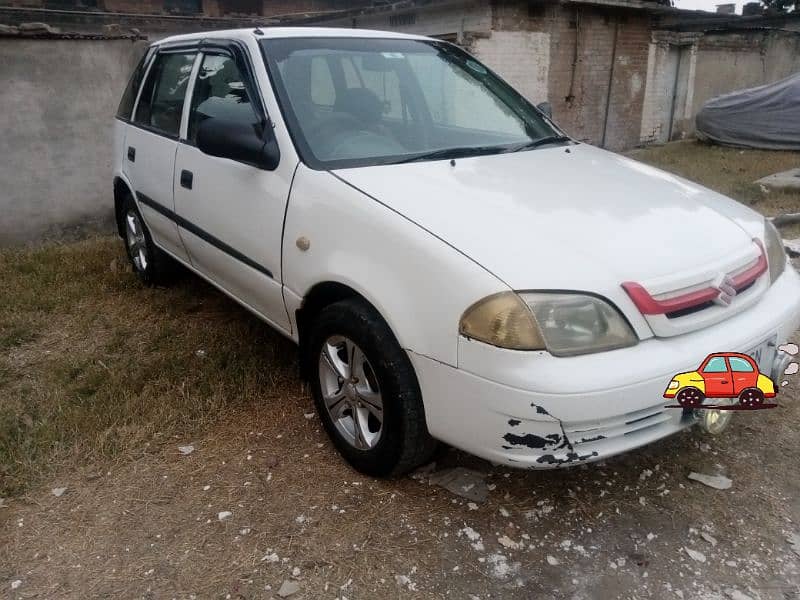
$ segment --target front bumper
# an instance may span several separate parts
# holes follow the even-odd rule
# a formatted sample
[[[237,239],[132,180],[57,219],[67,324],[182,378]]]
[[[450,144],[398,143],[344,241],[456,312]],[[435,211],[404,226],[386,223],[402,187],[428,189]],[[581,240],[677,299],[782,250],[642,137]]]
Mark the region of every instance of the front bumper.
[[[526,468],[549,468],[600,460],[663,438],[695,423],[695,417],[677,408],[665,408],[662,394],[675,373],[693,370],[709,353],[747,351],[770,339],[782,344],[800,327],[800,277],[789,267],[755,306],[709,328],[674,337],[647,339],[632,347],[608,352],[572,357],[555,357],[545,352],[523,352],[500,349],[463,338],[459,339],[459,368],[452,367],[409,350],[423,393],[428,427],[433,437],[490,461]],[[776,369],[782,358],[776,349],[761,361],[765,373]]]

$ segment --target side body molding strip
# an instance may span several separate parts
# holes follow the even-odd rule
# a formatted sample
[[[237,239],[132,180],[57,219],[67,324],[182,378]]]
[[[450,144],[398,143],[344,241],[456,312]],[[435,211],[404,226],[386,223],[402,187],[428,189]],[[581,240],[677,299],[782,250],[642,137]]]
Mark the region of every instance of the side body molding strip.
[[[272,279],[274,279],[273,273],[268,269],[212,235],[141,192],[137,190],[136,195],[138,200],[143,204],[147,206],[176,223],[180,227],[199,237],[208,243],[239,261]]]

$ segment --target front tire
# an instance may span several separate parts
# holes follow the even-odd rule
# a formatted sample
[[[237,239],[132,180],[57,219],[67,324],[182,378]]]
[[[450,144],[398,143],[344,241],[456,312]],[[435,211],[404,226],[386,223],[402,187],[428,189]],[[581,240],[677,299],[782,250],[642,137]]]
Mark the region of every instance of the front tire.
[[[677,392],[676,399],[679,405],[684,408],[699,408],[705,399],[705,395],[696,387],[686,387]]]
[[[321,311],[312,326],[308,347],[311,390],[322,423],[341,455],[357,470],[368,475],[382,477],[402,474],[428,461],[437,445],[427,432],[421,393],[411,362],[380,315],[362,299],[348,299],[330,305]]]
[[[171,280],[173,273],[173,264],[170,258],[154,244],[152,238],[132,197],[129,193],[123,201],[121,219],[123,227],[123,237],[128,258],[135,273],[144,284],[149,286],[166,284]]]

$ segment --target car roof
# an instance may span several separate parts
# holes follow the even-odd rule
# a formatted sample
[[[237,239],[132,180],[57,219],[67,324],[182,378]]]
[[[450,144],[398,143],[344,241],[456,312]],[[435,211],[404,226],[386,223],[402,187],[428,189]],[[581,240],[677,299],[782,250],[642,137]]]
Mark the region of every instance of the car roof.
[[[171,44],[178,42],[186,42],[204,39],[236,39],[245,41],[251,39],[298,38],[342,37],[353,38],[413,39],[418,40],[431,40],[428,37],[394,32],[363,29],[312,27],[252,27],[237,29],[211,31],[171,36],[157,41],[153,45]],[[257,29],[262,33],[256,34]]]
[[[747,359],[749,361],[754,362],[754,359],[748,355],[742,353],[728,352],[721,352],[719,353],[713,353],[708,355],[708,359],[716,357],[735,357]]]

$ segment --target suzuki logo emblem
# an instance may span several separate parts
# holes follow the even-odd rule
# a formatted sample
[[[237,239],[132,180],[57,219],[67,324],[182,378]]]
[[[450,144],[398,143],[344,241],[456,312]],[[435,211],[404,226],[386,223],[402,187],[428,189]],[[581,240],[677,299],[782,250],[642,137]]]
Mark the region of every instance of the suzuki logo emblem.
[[[713,287],[719,291],[718,295],[714,298],[713,302],[722,306],[729,306],[737,294],[733,280],[729,275],[722,273],[714,280]]]

